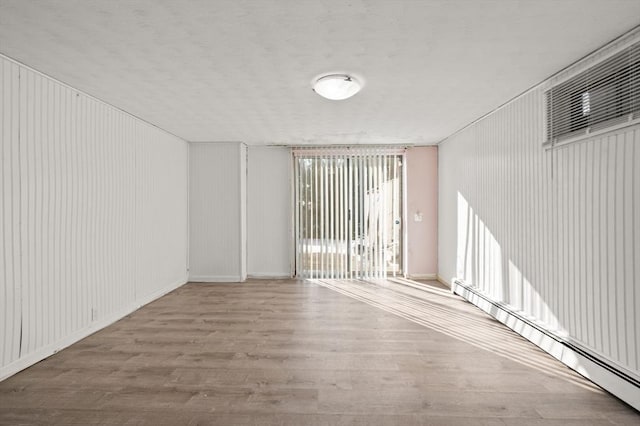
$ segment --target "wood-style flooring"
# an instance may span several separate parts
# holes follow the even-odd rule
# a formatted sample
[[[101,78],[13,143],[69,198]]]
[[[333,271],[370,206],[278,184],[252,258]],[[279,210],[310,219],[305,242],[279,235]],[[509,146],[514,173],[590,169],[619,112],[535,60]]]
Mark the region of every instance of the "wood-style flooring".
[[[584,379],[469,304],[434,283],[408,288],[397,282],[316,282],[288,280],[252,280],[241,284],[187,284],[95,334],[0,383],[0,425],[58,424],[73,425],[405,425],[639,425],[640,414]]]

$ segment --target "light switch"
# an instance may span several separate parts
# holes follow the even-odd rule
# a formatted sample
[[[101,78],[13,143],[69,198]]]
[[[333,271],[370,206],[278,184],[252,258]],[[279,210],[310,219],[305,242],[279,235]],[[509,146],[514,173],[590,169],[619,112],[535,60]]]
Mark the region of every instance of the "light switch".
[[[414,222],[422,222],[423,218],[423,214],[420,212],[416,212],[414,215]]]

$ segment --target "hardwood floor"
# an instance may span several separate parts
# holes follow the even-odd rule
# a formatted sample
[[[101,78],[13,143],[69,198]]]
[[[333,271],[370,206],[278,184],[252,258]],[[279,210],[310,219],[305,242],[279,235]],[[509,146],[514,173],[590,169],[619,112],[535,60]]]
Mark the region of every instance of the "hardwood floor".
[[[241,284],[189,284],[148,305],[115,324],[0,383],[0,424],[203,425],[578,425],[640,424],[638,413],[574,373],[474,307],[430,282],[424,288],[401,286],[395,283],[277,281],[251,281]]]

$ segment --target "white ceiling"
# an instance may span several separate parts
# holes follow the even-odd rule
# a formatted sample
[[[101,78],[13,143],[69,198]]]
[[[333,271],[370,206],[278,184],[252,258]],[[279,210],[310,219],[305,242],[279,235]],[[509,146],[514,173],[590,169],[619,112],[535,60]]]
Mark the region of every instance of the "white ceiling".
[[[640,23],[640,0],[312,0],[200,0],[0,0],[0,52],[129,112],[189,141],[243,141],[249,144],[429,144],[437,142],[569,64]],[[365,88],[353,98],[339,102],[322,99],[311,91],[311,81],[321,73],[349,72],[365,80]]]

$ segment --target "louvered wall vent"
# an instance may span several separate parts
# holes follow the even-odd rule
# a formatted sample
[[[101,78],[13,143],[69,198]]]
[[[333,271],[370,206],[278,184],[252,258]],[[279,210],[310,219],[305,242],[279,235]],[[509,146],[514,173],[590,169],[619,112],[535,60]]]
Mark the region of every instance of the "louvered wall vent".
[[[552,144],[613,127],[620,127],[640,122],[640,42],[636,42],[622,51],[595,65],[547,91],[547,142]]]

